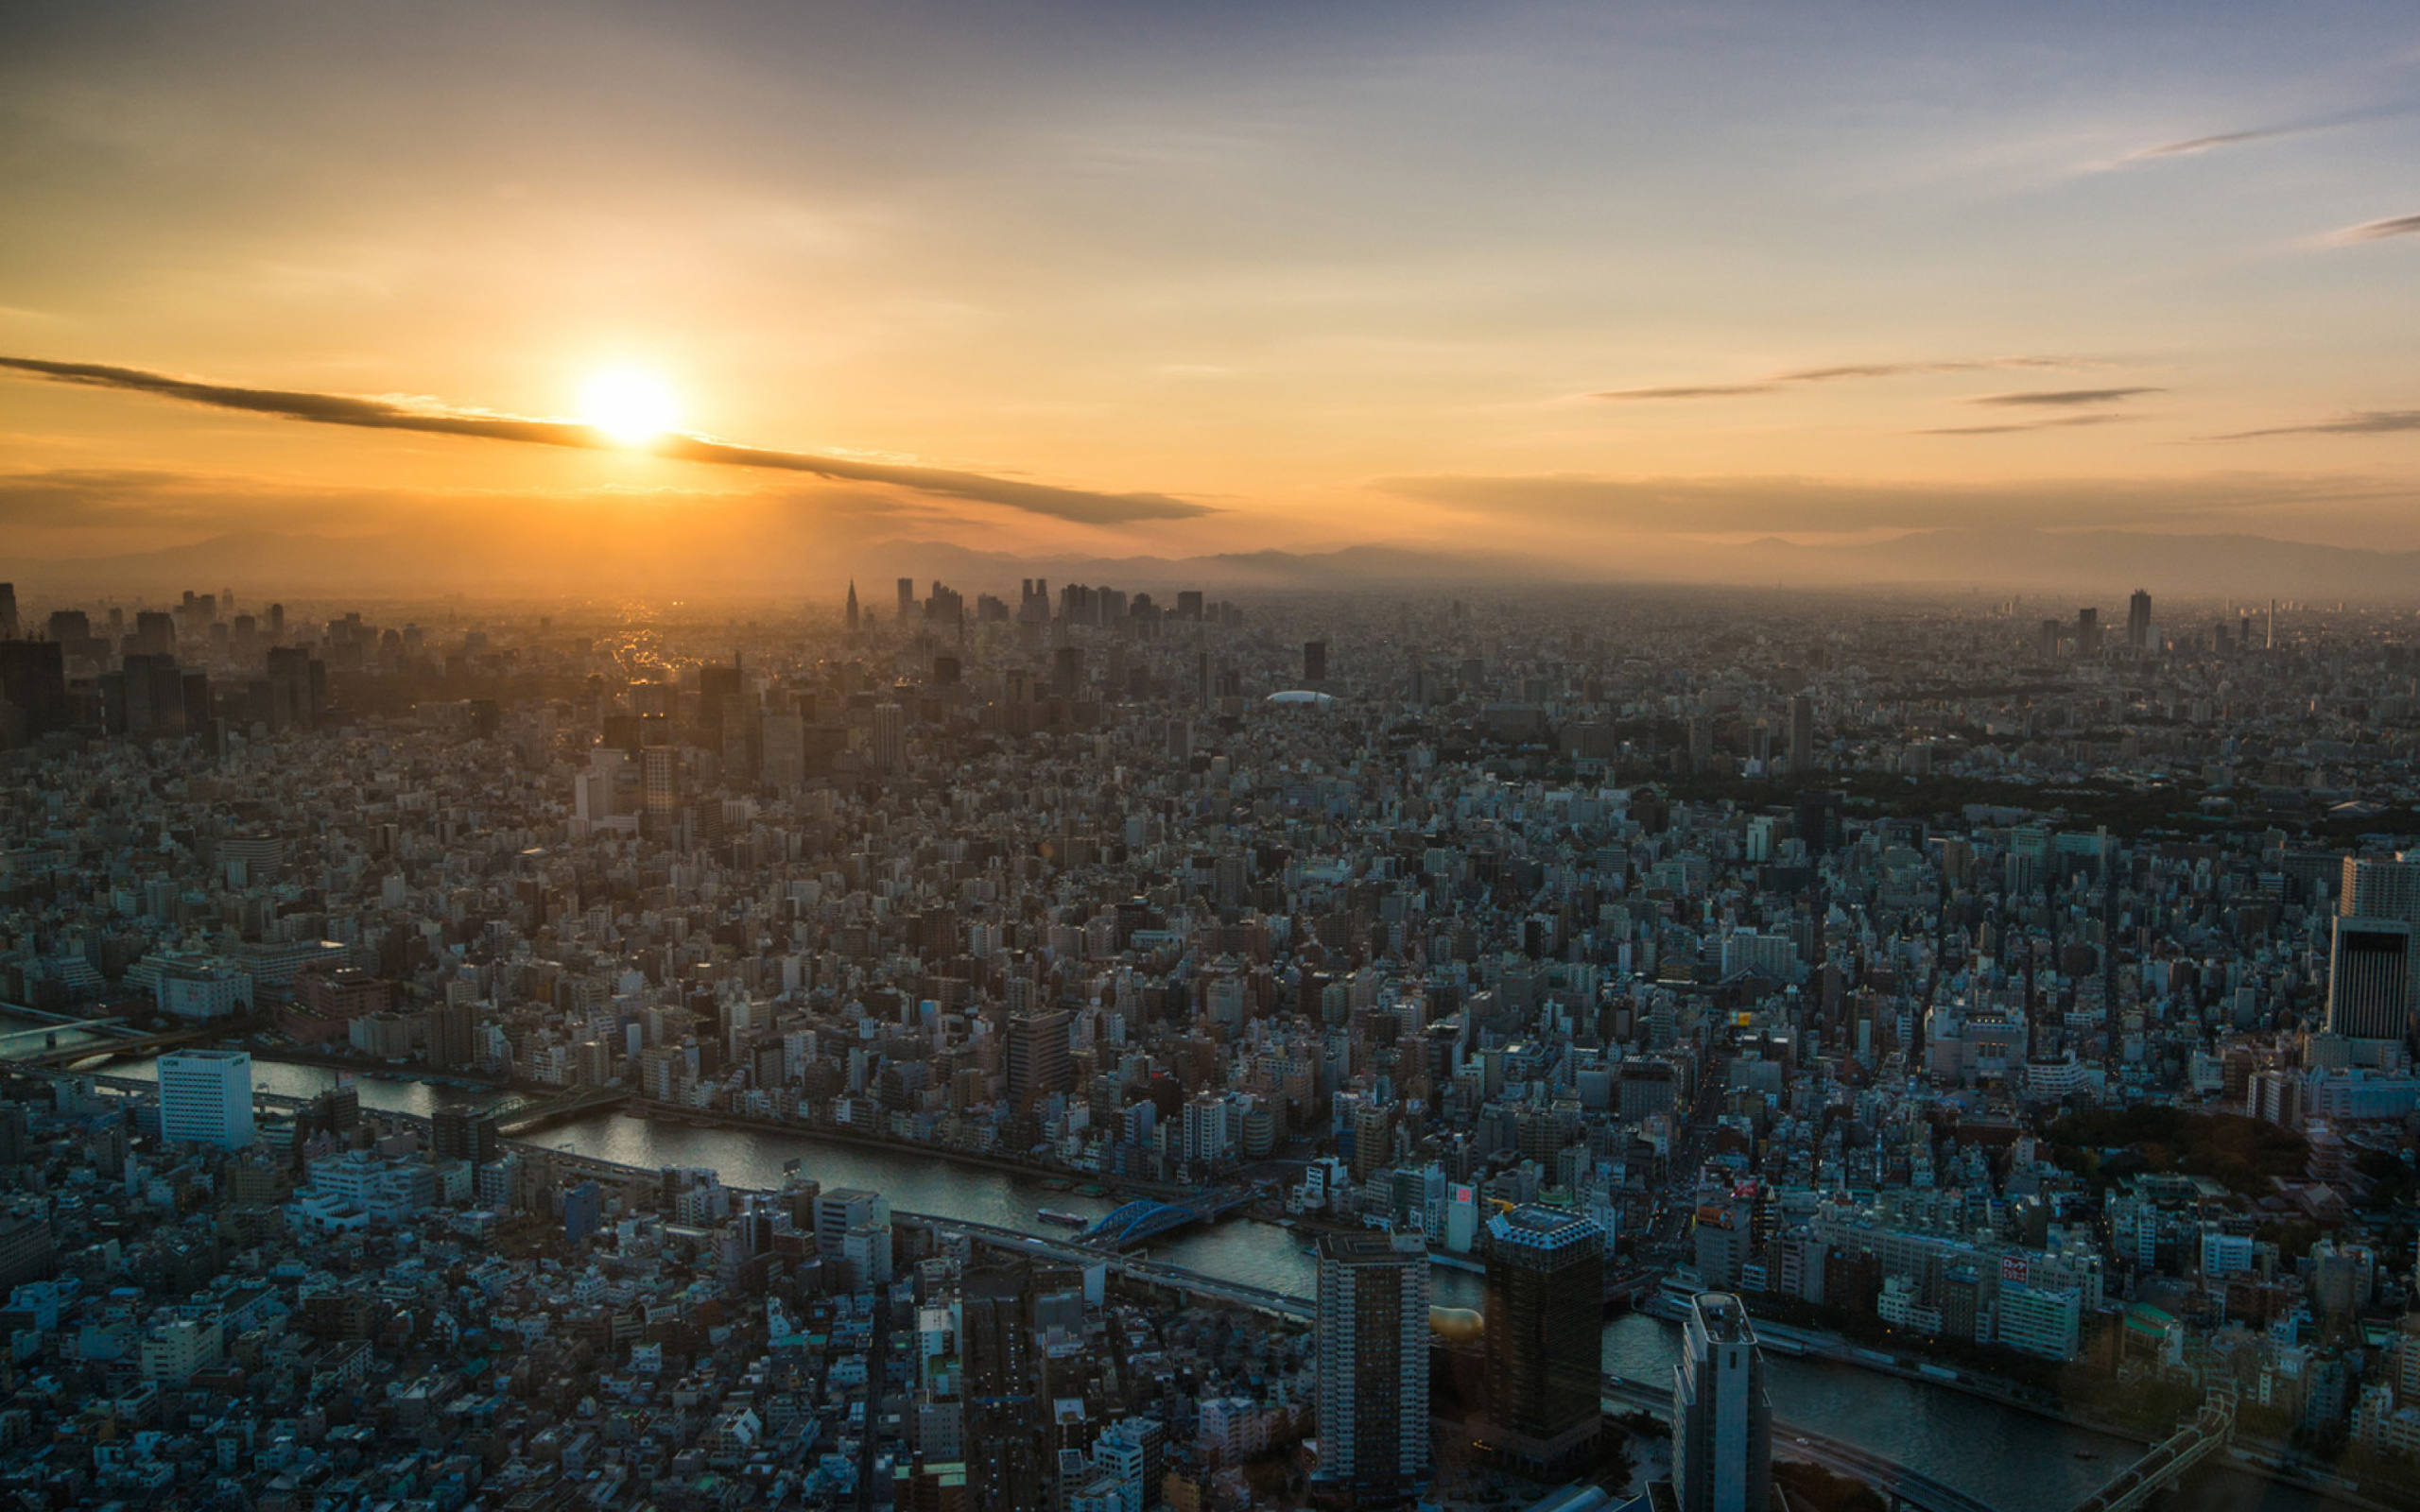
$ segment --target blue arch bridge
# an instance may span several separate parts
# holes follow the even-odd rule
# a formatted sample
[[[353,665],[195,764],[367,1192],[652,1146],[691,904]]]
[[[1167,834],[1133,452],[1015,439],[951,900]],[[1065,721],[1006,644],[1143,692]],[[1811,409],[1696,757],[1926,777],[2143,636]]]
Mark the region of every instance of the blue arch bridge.
[[[1197,1223],[1210,1221],[1253,1200],[1256,1192],[1247,1185],[1210,1190],[1173,1203],[1142,1198],[1121,1205],[1079,1235],[1080,1243],[1119,1251]]]

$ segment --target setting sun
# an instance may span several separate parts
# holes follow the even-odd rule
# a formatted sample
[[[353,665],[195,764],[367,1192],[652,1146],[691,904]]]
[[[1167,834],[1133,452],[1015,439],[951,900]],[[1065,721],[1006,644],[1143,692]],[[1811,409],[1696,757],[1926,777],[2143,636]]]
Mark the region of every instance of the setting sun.
[[[579,414],[584,421],[620,444],[634,446],[649,443],[672,426],[677,411],[670,389],[653,375],[632,369],[613,369],[593,375],[582,387]]]

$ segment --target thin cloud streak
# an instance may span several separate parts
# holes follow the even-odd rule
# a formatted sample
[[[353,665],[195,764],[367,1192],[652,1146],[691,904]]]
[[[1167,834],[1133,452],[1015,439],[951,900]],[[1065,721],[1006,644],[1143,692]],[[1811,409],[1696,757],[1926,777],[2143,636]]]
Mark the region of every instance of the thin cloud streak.
[[[2045,391],[2023,391],[1973,397],[1965,402],[1974,404],[1998,406],[2066,406],[2113,403],[2147,394],[2164,392],[2161,388],[2147,387]]]
[[[2366,242],[2420,233],[2420,213],[2378,220],[2344,229],[2335,233],[2331,240],[2340,243]]]
[[[1815,385],[1848,380],[2004,369],[2087,368],[2100,365],[2089,359],[2060,356],[2012,356],[1987,359],[1841,365],[1798,369],[1741,384],[1656,387],[1594,392],[1585,397],[1605,401],[1684,400],[1737,397],[1770,392],[1787,386]]]
[[[2121,163],[2131,163],[2175,157],[2199,155],[2213,150],[2293,135],[2312,129],[2306,127],[2281,127],[2226,132],[2163,144],[2139,149],[2125,155]]]
[[[382,399],[214,385],[129,368],[0,356],[0,368],[63,384],[141,393],[211,407],[323,424],[433,434],[594,451],[641,450],[647,455],[697,463],[797,472],[839,481],[890,485],[932,494],[993,504],[1079,524],[1106,524],[1198,517],[1216,512],[1208,507],[1157,493],[1107,493],[1030,483],[958,470],[891,464],[737,445],[686,433],[668,433],[648,448],[622,448],[585,423],[461,409],[424,410]]]
[[[2031,421],[1934,428],[1920,430],[1912,434],[1938,436],[1986,436],[2100,425],[2133,420],[2139,417],[2117,414],[2096,413]]]
[[[1654,387],[1599,392],[1587,396],[1596,399],[1616,401],[1650,400],[1681,400],[1742,396],[1771,391],[1776,385],[1772,383],[1739,385]]]
[[[2420,431],[2420,410],[2352,411],[2331,421],[2256,429],[2208,438],[2215,440],[2229,440],[2294,435],[2377,435]]]

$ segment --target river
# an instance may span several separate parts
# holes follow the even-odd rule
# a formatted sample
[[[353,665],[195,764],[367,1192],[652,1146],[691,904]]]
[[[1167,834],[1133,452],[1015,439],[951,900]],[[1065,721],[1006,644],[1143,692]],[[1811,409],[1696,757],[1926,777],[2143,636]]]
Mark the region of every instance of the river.
[[[2130,1442],[2072,1429],[1957,1392],[1834,1363],[1768,1355],[1769,1384],[1776,1417],[1866,1448],[2008,1512],[2065,1512],[2132,1461],[2140,1450]],[[777,1189],[791,1160],[826,1188],[855,1186],[882,1192],[895,1208],[1063,1238],[1067,1232],[1037,1220],[1042,1206],[1092,1215],[1108,1212],[1114,1202],[1045,1189],[1038,1180],[896,1151],[789,1135],[663,1123],[609,1113],[541,1133],[536,1143],[648,1169],[674,1166],[714,1169],[731,1186]],[[1233,1220],[1152,1245],[1149,1257],[1215,1278],[1307,1297],[1316,1292],[1315,1263],[1293,1235],[1271,1224]],[[1670,1380],[1678,1326],[1641,1314],[1624,1313],[1605,1325],[1604,1367],[1631,1379],[1660,1383]],[[2326,1504],[2311,1494],[2238,1474],[2197,1482],[2194,1512],[2313,1512]],[[509,1094],[365,1076],[355,1084],[365,1108],[421,1114],[458,1101],[496,1101]],[[255,1063],[256,1089],[294,1096],[311,1096],[332,1085],[332,1073],[317,1068]],[[1480,1277],[1440,1265],[1432,1269],[1432,1297],[1439,1306],[1479,1307]],[[149,1077],[147,1062],[107,1067],[112,1074]]]

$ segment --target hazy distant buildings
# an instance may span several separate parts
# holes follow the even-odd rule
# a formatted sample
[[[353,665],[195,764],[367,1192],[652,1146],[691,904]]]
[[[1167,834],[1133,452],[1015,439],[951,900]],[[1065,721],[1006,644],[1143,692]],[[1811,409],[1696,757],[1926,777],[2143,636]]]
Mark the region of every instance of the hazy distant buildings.
[[[1742,1302],[1728,1293],[1705,1293],[1696,1297],[1685,1325],[1682,1356],[1676,1364],[1672,1425],[1673,1482],[1682,1512],[1766,1512],[1771,1497],[1771,1407],[1760,1352]]]
[[[250,1147],[254,1138],[251,1056],[243,1051],[186,1050],[162,1055],[157,1064],[162,1134],[168,1140],[202,1143],[224,1149]]]
[[[898,772],[906,766],[905,737],[905,714],[902,706],[892,701],[875,705],[873,711],[872,756],[874,768],[886,772]]]
[[[1394,1502],[1427,1476],[1430,1460],[1428,1305],[1428,1259],[1417,1235],[1351,1232],[1323,1234],[1319,1242],[1316,1348],[1318,1364],[1317,1406],[1320,1461],[1314,1477],[1336,1492],[1371,1504]]]
[[[1788,706],[1788,743],[1787,755],[1790,773],[1801,774],[1812,770],[1814,765],[1814,713],[1812,700],[1804,695],[1791,696]]]
[[[63,648],[58,641],[0,640],[0,696],[13,712],[23,738],[28,739],[67,729],[70,721]]]
[[[1600,1433],[1603,1230],[1593,1220],[1557,1209],[1528,1205],[1498,1213],[1490,1221],[1485,1309],[1487,1406],[1493,1446],[1499,1459],[1528,1474],[1553,1474],[1572,1468],[1592,1450]]]

